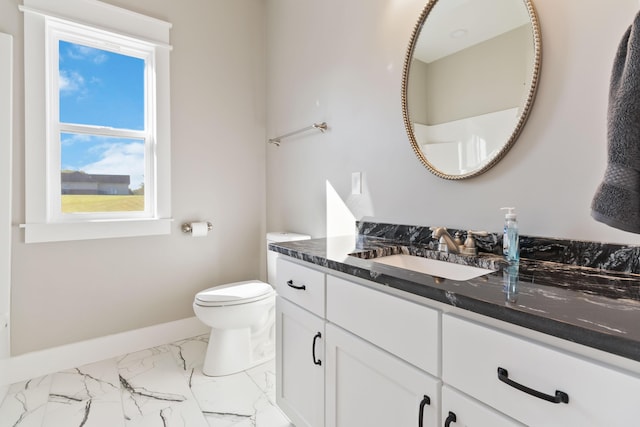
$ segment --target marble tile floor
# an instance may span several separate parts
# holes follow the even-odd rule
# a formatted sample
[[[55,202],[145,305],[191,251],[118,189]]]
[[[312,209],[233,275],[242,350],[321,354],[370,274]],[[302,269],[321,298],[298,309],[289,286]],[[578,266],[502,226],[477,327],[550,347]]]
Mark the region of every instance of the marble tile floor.
[[[208,336],[200,336],[55,373],[12,385],[0,408],[0,427],[139,427],[248,427],[293,427],[275,404],[275,360],[240,373],[223,377],[207,377],[201,372]]]

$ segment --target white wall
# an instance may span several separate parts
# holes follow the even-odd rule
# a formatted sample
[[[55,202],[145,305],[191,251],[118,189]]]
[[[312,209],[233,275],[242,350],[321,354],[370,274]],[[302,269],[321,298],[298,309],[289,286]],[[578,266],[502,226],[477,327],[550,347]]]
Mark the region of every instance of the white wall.
[[[103,336],[193,316],[192,303],[196,291],[218,284],[264,276],[265,145],[265,32],[264,5],[261,0],[191,0],[187,2],[171,0],[110,0],[106,2],[172,22],[171,41],[174,48],[171,54],[172,195],[174,224],[171,235],[166,236],[25,245],[18,224],[24,222],[24,103],[22,15],[18,11],[19,0],[0,0],[0,31],[12,34],[15,39],[14,201],[13,215],[12,348],[13,355]],[[215,230],[206,238],[190,238],[180,232],[181,223],[192,220],[211,220]]]
[[[329,181],[357,219],[417,225],[435,225],[500,231],[503,223],[502,205],[518,207],[521,234],[638,244],[638,236],[613,229],[590,219],[590,203],[606,166],[606,112],[608,84],[615,51],[622,36],[638,9],[638,0],[534,0],[540,19],[543,42],[541,82],[531,116],[517,143],[498,165],[479,177],[461,181],[445,181],[429,173],[414,156],[403,127],[401,111],[401,81],[403,61],[410,35],[426,0],[284,0],[268,0],[268,110],[267,133],[271,136],[326,119],[331,129],[327,134],[311,133],[267,149],[268,196],[266,221],[270,229],[285,228],[324,237],[328,220],[325,211],[325,181]],[[363,171],[364,193],[360,196],[350,195],[351,172]]]

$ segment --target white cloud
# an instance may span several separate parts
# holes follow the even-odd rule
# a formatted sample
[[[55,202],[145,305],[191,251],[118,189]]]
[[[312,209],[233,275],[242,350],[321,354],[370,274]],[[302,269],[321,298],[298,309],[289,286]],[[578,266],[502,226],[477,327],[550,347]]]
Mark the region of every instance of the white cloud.
[[[133,143],[108,143],[102,144],[95,148],[103,151],[100,155],[100,160],[86,165],[79,169],[88,173],[97,174],[116,174],[129,175],[131,179],[130,189],[137,189],[144,180],[144,144],[141,142]]]
[[[94,56],[92,60],[95,64],[101,64],[107,61],[108,60],[108,56],[102,53],[99,54]]]
[[[77,143],[83,143],[90,142],[92,138],[90,135],[77,133],[75,134],[63,134],[61,138],[61,144],[64,146],[71,146]]]
[[[93,76],[87,80],[83,75],[77,71],[69,69],[61,69],[59,72],[59,89],[61,95],[66,96],[76,94],[79,98],[83,98],[89,94],[89,85],[98,85],[102,83],[100,78]],[[66,56],[72,59],[82,61],[87,61],[97,65],[103,64],[109,59],[107,54],[102,50],[81,45],[75,44],[70,44],[68,48],[65,50]],[[61,52],[60,59],[60,63],[64,62],[65,56]]]
[[[66,52],[69,57],[76,60],[88,60],[98,65],[103,63],[108,60],[108,56],[102,50],[82,45],[75,44],[71,44],[69,48]]]
[[[86,92],[85,78],[80,73],[73,71],[63,70],[59,70],[59,89],[61,94],[66,95],[76,93],[80,93],[82,94]]]

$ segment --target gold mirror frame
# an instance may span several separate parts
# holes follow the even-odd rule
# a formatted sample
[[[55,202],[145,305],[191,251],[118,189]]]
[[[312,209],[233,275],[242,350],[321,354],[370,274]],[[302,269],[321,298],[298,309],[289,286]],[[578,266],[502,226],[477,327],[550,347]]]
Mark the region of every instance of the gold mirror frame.
[[[541,62],[541,37],[539,21],[532,0],[521,0],[527,9],[531,24],[533,36],[534,48],[533,68],[529,91],[514,129],[508,139],[497,153],[480,164],[478,168],[467,173],[457,175],[453,175],[442,172],[426,158],[417,142],[409,114],[407,98],[408,85],[410,68],[418,38],[425,23],[430,13],[437,2],[447,0],[429,0],[422,12],[413,30],[404,63],[402,82],[402,111],[405,128],[414,152],[423,165],[432,173],[441,178],[451,180],[460,180],[470,178],[482,174],[491,168],[503,158],[516,141],[528,117],[535,97],[540,76]]]

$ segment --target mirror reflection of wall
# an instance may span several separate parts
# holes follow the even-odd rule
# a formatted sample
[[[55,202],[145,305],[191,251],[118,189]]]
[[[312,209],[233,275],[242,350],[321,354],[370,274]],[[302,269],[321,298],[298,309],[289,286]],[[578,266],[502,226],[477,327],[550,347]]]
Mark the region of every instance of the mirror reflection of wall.
[[[415,56],[411,66],[410,95],[411,119],[415,122],[427,125],[434,125],[508,109],[522,105],[522,94],[531,78],[533,47],[531,25],[527,24],[488,40],[428,63]]]

